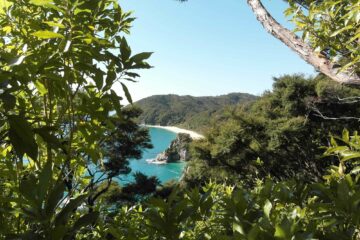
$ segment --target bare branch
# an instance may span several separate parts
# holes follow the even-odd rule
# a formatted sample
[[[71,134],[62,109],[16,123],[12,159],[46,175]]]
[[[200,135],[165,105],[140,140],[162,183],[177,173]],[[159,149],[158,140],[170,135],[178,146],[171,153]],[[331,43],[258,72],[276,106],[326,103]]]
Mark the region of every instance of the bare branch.
[[[337,99],[340,103],[347,104],[360,103],[360,97],[348,97],[346,98],[339,98]]]
[[[322,114],[324,113],[321,113],[319,109],[315,108],[311,109],[313,110],[313,114],[316,116],[321,118],[325,120],[331,120],[335,121],[344,120],[348,121],[351,120],[355,120],[360,122],[360,118],[356,117],[340,116],[342,117],[329,117]]]

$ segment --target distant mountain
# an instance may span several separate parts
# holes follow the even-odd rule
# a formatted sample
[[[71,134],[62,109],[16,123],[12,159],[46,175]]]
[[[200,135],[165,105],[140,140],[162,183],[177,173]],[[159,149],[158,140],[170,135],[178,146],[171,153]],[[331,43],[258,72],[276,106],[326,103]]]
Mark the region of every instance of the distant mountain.
[[[170,125],[179,126],[190,129],[201,131],[207,128],[213,119],[216,119],[220,113],[224,112],[227,107],[249,102],[255,100],[257,97],[253,95],[245,93],[230,93],[230,94],[213,97],[209,96],[204,97],[200,97],[172,95],[156,95],[139,100],[135,104],[143,110],[143,114],[139,118],[139,122],[154,125]]]

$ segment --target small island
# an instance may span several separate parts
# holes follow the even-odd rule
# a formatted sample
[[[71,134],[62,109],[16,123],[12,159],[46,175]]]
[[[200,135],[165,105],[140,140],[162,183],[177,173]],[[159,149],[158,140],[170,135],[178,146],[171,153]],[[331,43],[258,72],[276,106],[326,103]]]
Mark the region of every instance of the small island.
[[[181,161],[185,161],[189,160],[190,156],[189,151],[189,144],[193,141],[190,135],[185,133],[179,133],[176,138],[176,139],[172,141],[169,147],[163,152],[157,155],[158,156],[154,159],[147,160],[148,163],[155,164],[164,164],[168,163]]]

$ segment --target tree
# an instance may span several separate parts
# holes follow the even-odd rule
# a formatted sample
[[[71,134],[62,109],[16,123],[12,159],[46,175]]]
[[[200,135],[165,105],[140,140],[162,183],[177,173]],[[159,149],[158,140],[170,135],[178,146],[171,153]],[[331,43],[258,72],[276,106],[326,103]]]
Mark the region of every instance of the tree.
[[[157,177],[153,176],[149,177],[145,175],[140,172],[135,172],[137,173],[134,173],[135,182],[127,184],[123,189],[123,195],[119,197],[124,198],[131,201],[135,201],[142,197],[152,194],[156,192],[156,187],[161,184],[160,183],[159,179]]]
[[[346,104],[338,100],[350,95],[360,95],[359,89],[342,86],[323,77],[318,77],[314,79],[306,78],[301,75],[286,75],[275,79],[272,91],[266,93],[251,104],[239,107],[229,112],[229,116],[227,120],[215,123],[212,130],[208,132],[206,139],[192,144],[192,158],[188,164],[189,168],[185,171],[184,180],[190,185],[197,185],[210,179],[235,183],[241,179],[251,185],[259,179],[270,177],[279,180],[297,177],[311,181],[319,181],[329,165],[333,162],[335,158],[319,159],[323,151],[321,147],[328,145],[328,134],[339,133],[345,128],[357,129],[360,113],[360,106],[358,102]],[[332,116],[327,118],[323,116]]]
[[[90,231],[99,214],[95,206],[88,206],[90,211],[85,211],[87,199],[94,194],[91,186],[97,182],[97,176],[90,176],[86,170],[92,167],[99,168],[103,166],[105,154],[104,139],[108,133],[118,129],[116,123],[127,117],[120,102],[122,98],[111,88],[116,84],[121,85],[129,102],[131,98],[124,81],[134,81],[138,75],[135,70],[151,68],[146,61],[152,53],[133,54],[125,38],[134,19],[129,12],[124,12],[115,0],[3,0],[0,3],[0,100],[0,153],[0,183],[2,190],[0,194],[0,216],[1,222],[0,235],[7,238],[28,239],[72,239],[83,231]],[[133,129],[124,132],[132,133]],[[139,144],[138,140],[131,143]],[[109,117],[115,111],[115,116]]]
[[[106,137],[104,144],[105,152],[105,156],[107,159],[104,163],[104,170],[109,173],[109,177],[116,176],[120,174],[126,174],[130,172],[129,163],[129,159],[140,159],[142,156],[142,150],[148,148],[152,148],[151,140],[148,133],[148,129],[141,127],[134,121],[140,115],[142,111],[135,107],[129,107],[122,110],[122,119],[114,119],[115,130],[111,131]]]
[[[290,4],[286,12],[286,16],[292,16],[292,19],[296,26],[295,30],[301,33],[303,37],[300,37],[280,24],[274,19],[261,2],[261,0],[246,0],[257,19],[270,34],[281,41],[294,51],[304,60],[313,66],[319,71],[327,76],[331,79],[342,84],[360,85],[360,76],[359,72],[360,62],[359,52],[360,48],[358,43],[360,38],[358,31],[360,24],[360,19],[359,0],[347,1],[341,1],[331,0],[327,1],[303,0],[286,0]],[[179,0],[183,2],[188,0]]]
[[[259,182],[251,189],[247,189],[241,182],[234,185],[217,184],[213,182],[208,183],[203,186],[183,191],[174,191],[168,199],[152,199],[143,206],[122,209],[117,216],[109,221],[109,235],[117,239],[169,239],[173,240],[184,239],[194,240],[203,239],[224,239],[228,240],[243,239],[279,239],[283,240],[292,239],[359,239],[360,213],[359,151],[360,147],[360,138],[356,132],[352,136],[345,130],[342,137],[338,137],[331,140],[332,146],[326,149],[326,155],[335,155],[338,159],[339,167],[332,166],[324,177],[326,181],[308,184],[301,180],[292,180],[277,182],[268,179]],[[344,170],[341,165],[347,165],[348,169]],[[142,210],[146,205],[146,211]]]
[[[109,118],[116,127],[105,133],[103,139],[101,146],[104,150],[104,158],[103,165],[95,165],[90,162],[88,162],[87,174],[93,178],[87,188],[93,193],[89,195],[87,202],[89,206],[93,206],[99,197],[103,194],[107,192],[112,185],[113,179],[124,174],[128,174],[132,171],[129,165],[129,159],[135,160],[136,159],[141,159],[143,150],[147,148],[153,148],[148,130],[138,125],[134,120],[143,112],[139,109],[131,106],[121,109],[121,120],[117,117],[111,117]],[[98,186],[101,181],[105,183],[99,191]],[[142,191],[139,188],[138,191]]]
[[[359,5],[360,1],[289,1],[290,7],[286,12],[288,16],[293,15],[293,21],[297,26],[296,30],[302,32],[302,38],[280,25],[270,14],[262,4],[260,0],[246,0],[259,21],[269,33],[284,43],[298,54],[302,58],[321,72],[337,82],[344,84],[360,84],[360,78],[358,71],[360,60],[358,53],[359,50],[358,43],[359,34],[356,33],[359,26],[360,18],[358,18],[359,10],[355,6]]]

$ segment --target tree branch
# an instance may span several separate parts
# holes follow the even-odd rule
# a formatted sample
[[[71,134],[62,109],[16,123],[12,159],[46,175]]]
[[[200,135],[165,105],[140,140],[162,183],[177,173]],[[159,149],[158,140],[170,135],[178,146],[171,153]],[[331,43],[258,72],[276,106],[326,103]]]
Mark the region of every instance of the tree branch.
[[[355,96],[355,97],[339,98],[338,99],[339,102],[343,104],[347,104],[360,103],[360,97]]]
[[[313,110],[313,114],[316,116],[321,118],[325,120],[330,120],[337,121],[341,120],[348,121],[355,121],[353,120],[360,122],[360,118],[356,117],[348,116],[335,117],[331,117],[323,115],[319,109],[315,108],[311,109]]]
[[[289,30],[285,28],[276,21],[265,8],[261,2],[261,0],[247,0],[248,5],[250,6],[255,15],[257,19],[270,34],[281,41],[290,48],[297,53],[300,57],[313,66],[319,71],[326,75],[333,80],[342,84],[356,85],[360,85],[360,77],[356,74],[349,72],[339,72],[339,68],[333,63],[328,59],[324,56],[320,54],[315,52],[311,47],[295,34]]]

